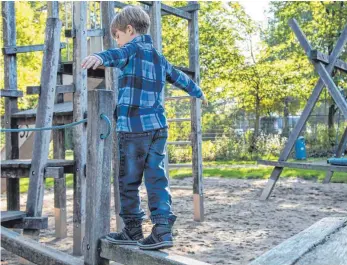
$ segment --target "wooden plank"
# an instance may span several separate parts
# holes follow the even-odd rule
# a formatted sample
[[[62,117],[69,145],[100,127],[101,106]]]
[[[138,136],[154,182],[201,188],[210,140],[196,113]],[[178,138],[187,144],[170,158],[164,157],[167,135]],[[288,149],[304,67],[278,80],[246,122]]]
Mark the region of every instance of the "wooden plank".
[[[289,136],[288,140],[284,148],[279,157],[279,161],[283,161],[287,160],[294,145],[296,140],[299,136],[305,124],[315,105],[318,100],[322,90],[324,87],[324,82],[320,77],[311,95],[308,100],[306,105],[300,117],[293,130]],[[330,56],[330,63],[327,67],[327,71],[330,75],[334,68],[334,63],[339,56],[342,51],[344,46],[347,42],[345,37],[344,37],[347,33],[347,28],[346,26],[338,40]],[[271,194],[274,187],[283,169],[282,167],[275,167],[272,172],[267,184],[262,193],[260,199],[264,200],[268,199]],[[304,47],[306,54],[309,54],[312,49],[311,45],[306,41],[304,41],[300,44]],[[292,19],[288,22],[292,24]]]
[[[1,222],[3,222],[13,220],[21,219],[25,217],[26,216],[26,212],[18,211],[1,211]]]
[[[204,221],[203,186],[203,177],[202,154],[202,140],[201,117],[201,100],[192,97],[191,102],[191,125],[192,147],[192,153],[193,155],[192,160],[193,164],[192,168],[193,182],[194,218],[195,221]],[[198,11],[191,12],[192,18],[188,23],[189,33],[189,67],[195,70],[194,80],[199,86],[200,82],[200,76],[199,53],[199,40],[198,17]],[[188,4],[196,4],[198,3],[193,1]]]
[[[141,250],[134,246],[123,246],[112,244],[105,240],[106,239],[101,239],[101,257],[111,260],[124,265],[139,265],[137,264],[146,265],[207,265],[207,263],[199,261],[189,258],[172,254],[166,252],[158,251],[145,251]]]
[[[49,265],[82,265],[85,263],[79,259],[62,252],[39,243],[34,240],[24,237],[20,236],[20,234],[14,232],[6,228],[1,227],[1,246],[7,250],[32,262],[36,264]]]
[[[347,226],[347,218],[339,217],[328,217],[330,218],[325,218],[314,224],[305,230],[294,236],[285,241],[256,259],[249,264],[252,265],[292,265],[297,264],[298,260],[299,260],[312,250],[318,245],[323,244],[327,239],[328,241],[330,236],[341,228]],[[334,263],[327,263],[330,264],[336,264]]]
[[[116,218],[116,230],[121,231],[124,226],[123,222],[119,215],[121,206],[120,205],[119,183],[118,179],[119,175],[119,150],[117,134],[116,130],[112,130],[113,144],[112,170],[113,174],[114,203]],[[115,109],[118,101],[118,81],[119,71],[115,68],[109,67],[105,69],[105,89],[113,91],[113,109]],[[110,25],[113,18],[115,14],[114,12],[113,3],[108,1],[103,1],[105,2],[101,2],[102,22],[103,25]],[[111,37],[110,31],[106,31],[106,33],[103,39],[103,43],[104,49],[108,49],[117,47],[115,40]],[[117,122],[113,114],[112,116],[113,124]]]
[[[73,120],[76,121],[83,119],[87,110],[87,71],[81,67],[81,62],[87,55],[87,4],[84,0],[83,2],[73,2],[73,27],[76,31],[76,35],[73,41],[73,82],[75,86],[75,91],[73,99],[73,104],[74,108],[73,113]],[[85,124],[81,124],[73,127],[74,150],[75,168],[74,179],[73,212],[73,255],[83,255],[82,246],[82,241],[84,236],[85,218],[86,185],[86,181],[84,169],[86,164],[87,142],[87,132]]]
[[[191,145],[192,144],[191,141],[172,141],[174,142],[170,141],[172,142],[167,142],[167,144],[174,145]]]
[[[87,32],[87,37],[101,37],[105,36],[105,30],[103,29],[88,29]],[[65,37],[68,38],[72,38],[76,37],[76,30],[68,29],[66,30],[65,31]]]
[[[192,14],[181,9],[173,7],[163,4],[161,4],[161,9],[165,12],[169,14],[177,16],[184,19],[191,20],[192,18]],[[147,5],[152,6],[155,1],[139,1],[139,2]],[[195,6],[193,7],[196,7],[196,3]]]
[[[295,265],[308,265],[313,264],[318,265],[347,264],[347,225],[334,233],[334,234],[330,235],[326,242],[321,243],[323,244],[318,245],[300,259]]]
[[[45,48],[44,45],[29,45],[25,46],[5,46],[3,49],[3,54],[7,55],[11,55],[19,53],[26,53],[31,52],[44,51]],[[66,43],[60,43],[60,49],[62,49],[66,48]]]
[[[342,136],[337,149],[335,156],[337,157],[341,157],[344,152],[345,152],[347,144],[347,128],[346,128]],[[333,175],[334,171],[328,171],[324,180],[323,181],[324,184],[326,184],[330,182]]]
[[[56,94],[73,93],[75,92],[75,88],[73,84],[69,85],[57,85],[56,88]],[[27,86],[26,91],[27,94],[30,95],[36,94],[40,94],[41,90],[41,86]],[[59,102],[57,103],[61,103],[63,102]]]
[[[3,41],[4,46],[16,46],[16,22],[14,1],[1,1],[2,9]],[[15,54],[13,55],[4,55],[4,85],[6,89],[13,90],[17,90],[17,59]],[[19,179],[8,179],[6,183],[7,187],[7,210],[20,210],[19,182]],[[6,159],[15,159],[19,158],[19,152],[18,133],[5,133],[5,145]],[[17,98],[5,98],[5,129],[15,128],[14,129],[18,128],[17,124],[11,119],[12,114],[18,111]]]
[[[31,167],[32,161],[28,159],[17,159],[15,160],[1,160],[1,169],[12,168],[21,168],[26,169]],[[50,159],[52,160],[47,160],[47,167],[73,167],[75,163],[74,160],[54,159]]]
[[[191,119],[189,118],[174,118],[172,119],[168,119],[166,120],[170,123],[171,122],[180,122],[191,121]]]
[[[25,217],[19,220],[14,220],[3,222],[2,221],[1,225],[7,228],[22,229],[33,229],[37,230],[46,229],[48,228],[48,218],[47,216],[45,217]]]
[[[191,164],[169,164],[169,168],[192,168],[193,165]]]
[[[44,53],[42,64],[41,79],[42,92],[38,104],[38,111],[36,121],[36,128],[52,126],[53,109],[48,107],[54,105],[55,90],[57,78],[56,78],[58,66],[58,59],[60,43],[60,35],[62,24],[58,18],[48,18],[46,23],[45,42],[46,49]],[[51,131],[40,131],[35,133],[33,148],[33,157],[30,170],[30,178],[26,209],[28,216],[31,217],[41,216],[42,212],[44,189],[44,170],[46,166],[49,149]],[[33,233],[37,233],[37,231],[24,230],[23,233],[30,235]]]
[[[329,64],[329,55],[328,55],[316,50],[312,50],[309,57],[311,60],[315,60],[321,62],[325,64]],[[347,72],[347,63],[339,59],[337,59],[334,66],[338,69],[342,71]]]
[[[73,103],[71,102],[66,102],[62,103],[54,104],[53,108],[53,112],[55,116],[68,116],[73,114]],[[12,116],[15,119],[20,119],[27,118],[25,119],[31,118],[35,118],[37,113],[37,109],[31,109],[27,110],[14,113]]]
[[[169,97],[165,97],[166,102],[167,101],[176,100],[180,100],[191,99],[191,96],[173,96]]]
[[[99,254],[99,239],[109,233],[110,227],[110,202],[111,184],[110,180],[111,170],[112,148],[112,136],[110,135],[105,139],[101,139],[101,135],[108,131],[108,126],[105,121],[101,119],[100,115],[103,114],[111,118],[113,114],[113,91],[109,90],[100,90],[88,91],[88,108],[89,118],[95,122],[88,124],[88,133],[87,140],[88,144],[87,161],[87,187],[86,216],[86,229],[84,241],[84,259],[86,265],[99,265],[108,264],[108,260],[101,258]]]
[[[1,89],[0,92],[0,97],[10,97],[14,98],[23,97],[23,92],[19,90],[7,89]]]
[[[280,161],[276,161],[258,160],[259,165],[260,164],[278,167],[285,167],[303,169],[321,170],[324,171],[331,170],[339,172],[347,172],[347,167],[343,166],[337,166],[324,163],[312,163],[292,162]]]
[[[45,177],[51,177],[55,179],[59,179],[64,178],[64,168],[62,167],[46,167],[45,170]]]

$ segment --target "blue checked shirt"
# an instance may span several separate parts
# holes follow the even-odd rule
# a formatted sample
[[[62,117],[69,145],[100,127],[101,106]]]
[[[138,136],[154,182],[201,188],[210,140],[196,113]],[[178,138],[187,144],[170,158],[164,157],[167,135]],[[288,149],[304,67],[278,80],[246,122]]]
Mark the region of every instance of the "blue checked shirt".
[[[167,122],[163,105],[163,92],[166,81],[183,90],[191,96],[199,98],[203,97],[203,93],[199,86],[190,79],[187,75],[173,67],[153,46],[150,35],[141,35],[136,37],[130,42],[119,48],[111,49],[95,54],[100,60],[105,67],[118,67],[121,71],[119,78],[119,83],[118,104],[116,109],[117,123],[116,130],[120,132],[132,132],[136,133],[158,129],[167,127]]]

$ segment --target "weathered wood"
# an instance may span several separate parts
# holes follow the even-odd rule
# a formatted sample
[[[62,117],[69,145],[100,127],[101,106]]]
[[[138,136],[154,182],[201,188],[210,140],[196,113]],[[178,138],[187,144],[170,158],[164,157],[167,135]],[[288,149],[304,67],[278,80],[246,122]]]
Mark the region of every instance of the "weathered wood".
[[[114,201],[116,218],[116,230],[120,232],[124,225],[122,220],[119,215],[121,206],[120,205],[119,182],[118,178],[119,176],[119,150],[117,134],[116,130],[112,130],[113,144],[112,168],[113,176]],[[105,68],[105,89],[113,91],[113,104],[112,109],[115,110],[118,99],[118,77],[119,73],[116,68]],[[101,2],[102,22],[103,25],[110,25],[115,13],[114,14],[113,2]],[[111,37],[110,31],[106,31],[105,35],[103,39],[103,43],[104,49],[108,49],[117,47],[115,40]],[[113,125],[117,122],[114,115],[112,115]]]
[[[166,13],[177,16],[184,19],[191,20],[193,16],[192,15],[191,13],[187,12],[182,9],[177,8],[173,7],[163,4],[161,4],[161,10],[162,10]],[[151,6],[154,4],[155,4],[156,1],[138,1],[141,3]],[[196,7],[196,6],[197,5],[193,6]]]
[[[33,161],[26,159],[27,160],[22,160],[16,159],[18,160],[1,160],[1,169],[15,169],[17,168],[30,169],[32,162]],[[54,159],[50,160],[47,160],[47,167],[63,167],[68,169],[66,170],[65,168],[64,173],[72,173],[71,169],[74,165],[74,160]]]
[[[67,254],[46,246],[35,241],[31,239],[20,236],[20,234],[14,232],[6,228],[1,227],[1,246],[7,250],[32,262],[36,264],[47,265],[82,265],[85,263],[83,261]]]
[[[73,93],[75,92],[75,88],[73,84],[69,85],[57,85],[56,88],[56,94]],[[28,95],[39,94],[40,94],[41,90],[41,86],[27,86],[27,90],[26,91]],[[56,102],[59,103],[63,103],[61,102]]]
[[[192,158],[193,165],[192,167],[193,179],[194,221],[204,221],[203,187],[203,183],[202,152],[202,140],[201,117],[201,100],[192,97],[191,102],[191,125],[192,147]],[[188,22],[189,34],[189,68],[195,69],[194,81],[198,84],[200,83],[200,79],[199,50],[199,41],[198,18],[198,11],[191,12],[192,19]],[[189,4],[196,4],[196,2],[189,2]]]
[[[26,53],[31,52],[44,51],[45,48],[44,45],[29,45],[25,46],[5,46],[3,49],[3,54],[8,55],[14,55],[18,53]],[[60,49],[62,49],[66,48],[66,43],[60,43]]]
[[[59,179],[64,178],[64,168],[62,167],[47,167],[45,168],[45,172],[44,176],[47,177],[51,177],[55,179]]]
[[[56,78],[58,67],[58,60],[60,44],[60,35],[62,24],[58,18],[48,18],[46,23],[45,42],[45,50],[42,63],[41,80],[42,92],[40,96],[36,121],[36,127],[39,128],[52,126],[53,109],[55,93],[56,82]],[[35,133],[33,148],[33,157],[30,170],[30,179],[27,200],[26,211],[29,217],[41,216],[43,203],[44,187],[44,170],[46,166],[48,154],[49,153],[50,131],[40,131]],[[38,233],[37,231],[24,230],[23,233],[27,234]]]
[[[18,220],[14,220],[3,222],[2,221],[1,225],[7,228],[22,229],[33,229],[37,230],[46,229],[48,228],[48,217],[25,217],[23,218]]]
[[[2,7],[3,42],[5,46],[16,46],[16,30],[15,5],[15,1],[4,1],[1,3]],[[17,90],[17,59],[15,54],[11,55],[4,55],[4,85],[7,90]],[[7,187],[7,210],[20,210],[19,182],[19,179],[8,179],[6,183]],[[6,159],[15,159],[19,158],[19,152],[18,133],[5,133],[5,145]],[[18,128],[17,124],[11,119],[12,114],[18,111],[17,98],[5,98],[5,128],[9,129],[12,128]]]
[[[169,168],[192,168],[193,166],[193,164],[169,164]]]
[[[315,163],[294,162],[278,161],[277,161],[258,160],[259,165],[260,164],[278,167],[285,167],[303,169],[307,169],[320,170],[325,171],[330,170],[338,172],[347,172],[347,167],[343,166],[339,166],[327,164],[326,162],[320,163],[315,162]]]
[[[111,170],[112,148],[112,137],[111,135],[105,139],[101,139],[101,134],[107,132],[109,128],[105,121],[101,119],[101,113],[110,118],[113,114],[112,108],[113,91],[109,90],[100,90],[88,91],[88,113],[91,113],[89,118],[95,122],[88,124],[88,133],[87,140],[88,144],[87,161],[87,184],[86,219],[86,230],[84,242],[84,254],[85,264],[92,265],[99,265],[108,264],[108,260],[100,258],[99,243],[99,239],[109,233],[110,225],[110,200],[111,184],[110,180]]]
[[[285,241],[256,259],[249,265],[291,265],[298,264],[298,262],[308,254],[314,250],[316,246],[323,245],[326,241],[330,241],[333,234],[338,232],[342,228],[347,226],[347,218],[339,217],[332,217],[328,218],[325,218],[314,224],[305,230]],[[323,264],[346,264],[344,263],[333,263],[332,260],[337,258],[331,248],[326,254],[325,260],[330,262]],[[316,259],[313,263],[301,263],[304,264],[318,264]],[[346,247],[342,246],[344,249],[344,253],[346,253]],[[347,257],[345,255],[344,260],[346,261]],[[340,247],[342,242],[340,242]]]
[[[165,97],[165,99],[166,101],[177,100],[191,99],[191,96],[172,96],[170,97]]]
[[[14,220],[25,218],[26,214],[25,212],[17,211],[1,211],[1,222],[9,221]]]
[[[328,55],[316,50],[311,50],[309,58],[312,60],[316,60],[321,62],[325,64],[329,64],[329,55]],[[339,59],[337,59],[334,66],[338,69],[342,71],[347,72],[347,63]]]
[[[87,37],[101,37],[105,36],[105,30],[103,29],[88,29],[87,32]],[[65,37],[70,38],[76,37],[76,30],[68,29],[66,30],[65,31]]]
[[[65,238],[67,235],[67,221],[66,200],[66,179],[64,178],[64,174],[63,171],[61,174],[61,178],[57,179],[55,179],[54,184],[54,205],[55,227],[55,234],[56,238]]]
[[[19,90],[1,89],[0,92],[0,97],[9,97],[14,98],[23,97],[23,92]]]
[[[311,95],[308,100],[306,105],[300,117],[293,130],[289,136],[288,140],[284,148],[279,157],[279,161],[286,161],[288,158],[297,138],[298,138],[305,124],[315,105],[318,100],[321,93],[324,87],[324,82],[320,77]],[[326,69],[329,74],[331,74],[334,68],[334,62],[336,61],[343,49],[343,48],[347,41],[345,37],[347,33],[347,28],[346,26],[338,40],[330,56],[330,62]],[[268,199],[271,194],[278,179],[283,170],[283,167],[275,167],[272,172],[267,184],[262,193],[260,199],[264,200]],[[312,50],[311,45],[307,42],[302,43],[307,54]]]
[[[175,141],[171,142],[167,142],[167,144],[176,145],[191,145],[191,141]]]
[[[338,146],[337,149],[335,156],[337,157],[341,157],[344,152],[345,152],[347,144],[347,128],[346,128],[342,136]],[[324,184],[326,184],[330,182],[333,175],[334,171],[328,171],[324,180],[323,181]]]
[[[86,181],[84,169],[86,164],[87,142],[87,132],[85,124],[81,124],[73,127],[74,151],[75,166],[74,181],[73,209],[73,255],[83,255],[82,242],[85,230],[85,212],[86,190]],[[76,121],[83,119],[87,110],[87,71],[81,67],[81,62],[87,55],[87,3],[83,1],[84,2],[73,2],[73,27],[76,31],[76,35],[73,41],[73,82],[75,86],[75,92],[73,98],[73,120]]]
[[[160,251],[145,251],[141,250],[134,246],[123,246],[111,244],[103,238],[101,241],[101,257],[120,263],[124,265],[139,265],[137,264],[146,265],[207,265],[207,263],[199,261],[189,258],[181,256],[170,254]]]
[[[175,118],[171,119],[167,119],[167,120],[169,123],[172,122],[180,122],[191,121],[191,118]]]

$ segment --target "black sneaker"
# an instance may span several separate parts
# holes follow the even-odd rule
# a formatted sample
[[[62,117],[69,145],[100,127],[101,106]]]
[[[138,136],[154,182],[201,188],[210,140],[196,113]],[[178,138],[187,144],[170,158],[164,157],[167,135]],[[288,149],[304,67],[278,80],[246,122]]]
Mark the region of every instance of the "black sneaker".
[[[111,243],[119,245],[137,245],[137,241],[143,239],[142,227],[138,227],[130,228],[125,227],[121,232],[117,233],[111,233],[106,236],[106,240],[107,240]]]
[[[145,250],[156,250],[173,247],[173,240],[172,236],[171,227],[170,225],[162,225],[156,224],[152,229],[152,233],[147,237],[144,239],[138,241],[137,245],[138,245],[140,249]]]

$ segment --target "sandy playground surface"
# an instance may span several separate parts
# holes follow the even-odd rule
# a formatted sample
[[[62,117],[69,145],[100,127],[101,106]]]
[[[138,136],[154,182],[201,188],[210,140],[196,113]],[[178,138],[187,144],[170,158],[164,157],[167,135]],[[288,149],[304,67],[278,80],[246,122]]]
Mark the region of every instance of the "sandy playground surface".
[[[269,201],[263,202],[258,199],[265,184],[266,180],[248,180],[208,178],[204,180],[205,192],[205,221],[201,223],[193,221],[193,210],[192,191],[185,189],[172,189],[174,210],[178,218],[174,228],[175,246],[169,252],[189,257],[212,264],[247,264],[255,258],[292,236],[305,229],[322,218],[334,216],[347,216],[347,184],[323,184],[295,179],[280,179]],[[43,215],[49,216],[49,224],[50,230],[46,230],[42,233],[40,241],[66,252],[72,253],[72,190],[69,188],[67,205],[68,211],[68,238],[60,240],[54,239],[53,191],[46,190],[45,197]],[[24,261],[2,249],[2,264],[22,264]],[[192,187],[192,178],[181,180],[172,180],[170,185]],[[5,211],[6,203],[6,195],[1,195],[1,209]],[[21,209],[25,210],[26,193],[21,195]],[[146,235],[151,231],[151,224],[147,221],[144,227],[144,231]],[[115,228],[115,220],[114,211],[112,211],[111,227]],[[144,189],[142,189],[143,200],[144,206],[147,200]]]

